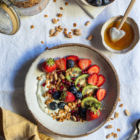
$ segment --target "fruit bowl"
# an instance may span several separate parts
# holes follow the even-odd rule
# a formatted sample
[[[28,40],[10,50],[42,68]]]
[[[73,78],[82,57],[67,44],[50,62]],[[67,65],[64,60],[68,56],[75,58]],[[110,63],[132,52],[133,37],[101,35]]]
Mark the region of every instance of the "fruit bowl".
[[[83,4],[94,7],[103,7],[110,4],[116,0],[80,0]]]
[[[34,118],[36,119],[39,124],[43,126],[46,130],[58,135],[68,137],[79,137],[84,136],[96,131],[97,130],[103,126],[111,116],[117,104],[118,99],[119,95],[119,88],[120,88],[117,74],[114,68],[107,58],[104,56],[99,52],[91,47],[85,45],[79,44],[65,44],[53,48],[48,50],[43,53],[34,61],[29,70],[26,77],[25,84],[25,97],[27,105]],[[107,94],[104,100],[102,101],[103,109],[101,112],[101,115],[97,120],[81,122],[75,122],[69,121],[59,122],[55,120],[51,117],[42,111],[38,103],[36,94],[37,88],[37,77],[42,74],[42,70],[41,72],[37,65],[41,63],[45,60],[49,58],[54,58],[67,56],[69,55],[76,55],[80,57],[81,58],[88,58],[101,67],[101,72],[106,78],[106,82],[103,87],[107,90]]]

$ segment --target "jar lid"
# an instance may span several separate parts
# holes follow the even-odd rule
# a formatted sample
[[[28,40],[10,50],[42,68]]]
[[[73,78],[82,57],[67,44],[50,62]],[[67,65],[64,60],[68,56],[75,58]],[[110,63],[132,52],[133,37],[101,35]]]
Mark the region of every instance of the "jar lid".
[[[13,7],[11,6],[7,6],[6,4],[2,3],[0,5],[0,32],[5,34],[12,35],[14,34],[19,30],[20,26],[20,19],[17,13]]]

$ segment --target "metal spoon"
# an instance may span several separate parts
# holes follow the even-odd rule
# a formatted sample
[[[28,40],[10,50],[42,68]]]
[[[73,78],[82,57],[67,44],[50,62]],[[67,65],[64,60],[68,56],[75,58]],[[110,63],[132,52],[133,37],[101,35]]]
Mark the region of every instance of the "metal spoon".
[[[139,140],[140,136],[140,119],[139,119],[136,124],[135,129],[131,135],[128,139],[129,140]]]

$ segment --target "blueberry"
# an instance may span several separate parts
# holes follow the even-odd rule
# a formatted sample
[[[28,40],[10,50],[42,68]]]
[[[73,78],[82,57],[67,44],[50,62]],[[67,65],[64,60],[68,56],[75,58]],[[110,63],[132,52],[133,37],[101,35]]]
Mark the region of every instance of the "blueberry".
[[[58,104],[55,102],[51,102],[49,105],[51,110],[56,110],[58,108]]]
[[[93,1],[89,4],[92,4],[94,6],[102,6],[103,2],[102,0],[91,0]]]
[[[82,94],[79,90],[76,94],[76,98],[78,99],[82,99]]]
[[[58,106],[60,109],[64,109],[65,103],[66,102],[60,102],[59,101]]]
[[[52,94],[52,95],[55,100],[58,100],[60,98],[61,94],[59,91],[57,91]]]
[[[81,118],[86,119],[86,115],[87,109],[85,108],[79,108],[79,113],[81,117]]]
[[[76,63],[72,60],[67,60],[67,68],[73,68],[75,64]]]
[[[78,93],[77,92],[77,88],[74,86],[70,86],[69,91],[73,93],[74,94]]]
[[[110,3],[110,0],[103,0],[104,5],[106,5]]]

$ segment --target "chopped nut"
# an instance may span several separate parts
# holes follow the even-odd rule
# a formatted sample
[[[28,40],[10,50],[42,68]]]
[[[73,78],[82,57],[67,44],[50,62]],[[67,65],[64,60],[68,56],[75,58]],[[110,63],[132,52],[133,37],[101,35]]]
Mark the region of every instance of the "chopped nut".
[[[58,79],[57,74],[55,71],[54,75],[54,79],[57,80]]]
[[[53,35],[53,36],[57,36],[59,33],[59,31],[56,31]]]
[[[123,104],[120,104],[119,107],[123,107]]]
[[[45,18],[49,17],[47,16],[49,15],[44,15]]]
[[[37,79],[38,80],[40,81],[42,79],[41,76],[38,76]]]
[[[78,25],[75,23],[73,23],[73,27],[76,27]]]
[[[62,17],[63,16],[60,12],[59,14],[58,12],[57,17]]]
[[[91,24],[90,20],[89,22],[88,20],[85,24],[85,26],[87,26]]]
[[[130,112],[126,109],[125,108],[124,112],[126,116],[130,116]]]
[[[73,116],[70,118],[74,121],[78,121],[77,120],[75,116]]]
[[[41,41],[41,44],[44,44],[44,41]]]
[[[113,128],[113,126],[111,125],[107,125],[106,128],[109,129]]]
[[[30,28],[33,29],[34,27],[34,25],[31,25]]]
[[[64,8],[62,7],[60,7],[60,10],[64,10]]]
[[[64,108],[66,111],[70,111],[70,109],[66,104]]]
[[[56,0],[53,0],[53,2],[56,2]]]
[[[60,74],[60,78],[63,79],[65,79],[65,76],[62,74]]]
[[[116,113],[115,111],[114,118],[118,118],[119,117],[119,113],[117,112]]]
[[[116,133],[113,133],[113,137],[116,138],[118,137]]]
[[[71,107],[72,105],[72,103],[68,103],[68,106]]]
[[[67,2],[65,2],[66,7],[69,3]]]
[[[112,134],[108,134],[106,137],[107,140],[109,138],[112,137]]]
[[[56,30],[52,29],[50,31],[50,37],[52,37],[54,35],[55,31]]]
[[[70,38],[72,38],[72,35],[68,33],[69,34],[65,33],[64,32],[65,36],[65,37]]]
[[[53,18],[52,21],[53,24],[56,24],[58,22],[57,19]]]
[[[118,127],[117,130],[119,133],[121,131]]]
[[[91,41],[93,39],[93,35],[89,35],[87,38],[87,40]]]
[[[82,34],[80,29],[74,29],[73,32],[74,35],[79,36]]]

